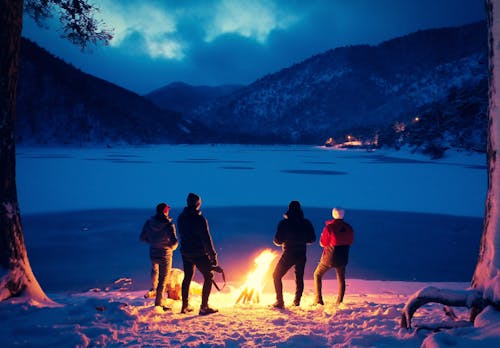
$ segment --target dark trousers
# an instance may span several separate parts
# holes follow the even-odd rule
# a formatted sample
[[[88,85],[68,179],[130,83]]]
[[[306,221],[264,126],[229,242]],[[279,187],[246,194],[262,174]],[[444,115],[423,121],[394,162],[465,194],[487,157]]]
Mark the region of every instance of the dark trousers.
[[[161,306],[163,303],[163,301],[166,285],[169,281],[169,277],[172,266],[172,253],[170,250],[160,249],[156,249],[150,248],[150,255],[152,266],[151,272],[152,288],[156,291],[155,306]]]
[[[322,278],[325,273],[332,268],[335,268],[337,277],[338,287],[338,291],[337,304],[342,302],[345,294],[345,290],[346,286],[345,282],[346,266],[336,267],[330,266],[320,262],[317,267],[314,273],[314,278],[316,297],[316,301],[322,301]]]
[[[211,264],[207,256],[197,257],[187,257],[183,255],[182,258],[183,261],[184,277],[182,284],[182,300],[184,308],[188,306],[189,300],[189,291],[190,283],[193,279],[196,268],[203,274],[204,280],[202,291],[202,296],[201,307],[203,308],[208,306],[208,301],[211,290],[213,277],[213,272],[211,269]]]
[[[282,278],[288,271],[292,266],[295,266],[295,274],[296,290],[295,295],[294,304],[298,305],[300,301],[304,288],[304,272],[306,261],[306,256],[304,252],[300,252],[294,253],[285,251],[282,255],[275,268],[273,275],[274,284],[276,295],[277,302],[283,304],[283,293]]]

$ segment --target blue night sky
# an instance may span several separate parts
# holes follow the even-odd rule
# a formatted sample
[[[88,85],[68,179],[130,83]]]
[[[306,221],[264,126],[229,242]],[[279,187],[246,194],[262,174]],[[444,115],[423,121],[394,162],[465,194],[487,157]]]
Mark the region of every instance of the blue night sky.
[[[23,35],[81,70],[141,94],[145,94],[172,82],[181,81],[195,85],[248,84],[265,75],[299,62],[311,56],[339,46],[362,44],[377,44],[383,41],[422,29],[461,25],[485,19],[484,4],[482,0],[253,0],[246,1],[232,0],[185,0],[181,1],[131,0],[94,0],[100,10],[99,16],[114,30],[114,37],[109,46],[92,48],[92,53],[84,53],[59,37],[56,18],[48,26],[51,30],[39,29],[31,19],[25,17]]]

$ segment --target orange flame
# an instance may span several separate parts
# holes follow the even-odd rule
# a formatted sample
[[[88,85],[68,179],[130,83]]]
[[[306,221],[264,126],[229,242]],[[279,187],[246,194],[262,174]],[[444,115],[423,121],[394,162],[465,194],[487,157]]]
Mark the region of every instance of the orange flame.
[[[265,249],[254,259],[255,269],[247,275],[247,278],[244,284],[240,289],[239,296],[236,303],[240,302],[245,303],[251,302],[258,303],[264,287],[265,285],[265,277],[270,267],[272,262],[278,254],[270,249]]]

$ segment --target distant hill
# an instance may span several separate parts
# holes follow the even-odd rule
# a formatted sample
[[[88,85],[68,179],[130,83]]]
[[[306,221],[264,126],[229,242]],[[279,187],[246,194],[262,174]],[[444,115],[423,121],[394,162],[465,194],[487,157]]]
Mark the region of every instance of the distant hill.
[[[17,139],[18,143],[57,144],[129,143],[133,144],[195,142],[249,143],[322,144],[328,137],[342,143],[348,135],[363,140],[374,140],[377,144],[397,147],[408,145],[437,157],[449,147],[484,151],[486,146],[487,72],[487,44],[486,23],[480,22],[460,27],[425,30],[384,42],[376,46],[362,45],[336,48],[309,58],[299,63],[263,77],[247,86],[192,86],[177,82],[154,91],[143,97],[103,80],[84,73],[52,55],[32,42],[23,39],[19,81]]]
[[[18,143],[31,144],[106,144],[125,143],[132,144],[194,142],[198,141],[200,133],[207,133],[206,129],[182,119],[177,112],[162,110],[146,99],[134,93],[108,82],[85,73],[66,63],[27,39],[22,39],[17,110],[16,139]]]
[[[189,119],[205,123],[210,129],[219,130],[219,140],[236,142],[303,143],[319,144],[329,137],[343,139],[350,132],[361,129],[384,130],[396,120],[407,120],[436,105],[446,102],[454,92],[460,91],[463,100],[468,98],[468,93],[482,93],[487,80],[487,38],[485,22],[480,22],[461,27],[424,30],[382,43],[376,46],[361,45],[336,48],[314,56],[300,63],[264,77],[230,95],[199,106],[187,115]],[[475,126],[485,129],[485,122]]]
[[[243,87],[242,85],[204,86],[194,86],[181,82],[175,82],[154,91],[144,96],[154,103],[154,104],[163,109],[176,111],[184,114],[189,112],[201,104],[205,104],[218,98],[227,96]]]

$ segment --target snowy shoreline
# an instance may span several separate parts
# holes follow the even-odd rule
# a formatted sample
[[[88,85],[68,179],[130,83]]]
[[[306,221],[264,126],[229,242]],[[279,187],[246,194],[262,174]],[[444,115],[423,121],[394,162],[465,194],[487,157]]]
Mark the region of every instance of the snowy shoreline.
[[[500,336],[498,312],[485,311],[477,321],[480,325],[473,327],[467,323],[468,311],[464,309],[456,309],[457,320],[453,321],[444,314],[441,305],[427,305],[417,311],[413,321],[414,329],[408,330],[400,328],[401,313],[406,300],[415,289],[429,284],[410,282],[372,281],[348,279],[345,303],[338,307],[333,304],[336,286],[335,280],[324,280],[325,307],[312,306],[311,281],[306,281],[306,290],[300,307],[289,307],[293,297],[293,281],[284,281],[286,309],[282,310],[271,310],[268,305],[274,301],[274,293],[268,289],[258,304],[234,305],[234,287],[229,283],[222,292],[213,291],[209,302],[221,312],[207,317],[198,316],[196,312],[188,315],[180,314],[180,301],[171,301],[172,311],[164,314],[154,312],[152,301],[143,299],[143,291],[132,291],[120,286],[106,291],[69,294],[50,294],[61,306],[53,308],[12,305],[16,300],[0,304],[0,343],[2,347],[91,347],[95,346],[118,347],[292,347],[419,347],[424,340],[432,347],[448,346],[469,347],[496,347]],[[433,334],[432,325],[448,325],[459,328]],[[463,289],[468,285],[463,283],[438,283],[437,286]],[[196,309],[199,304],[199,296],[192,296],[191,303]]]

